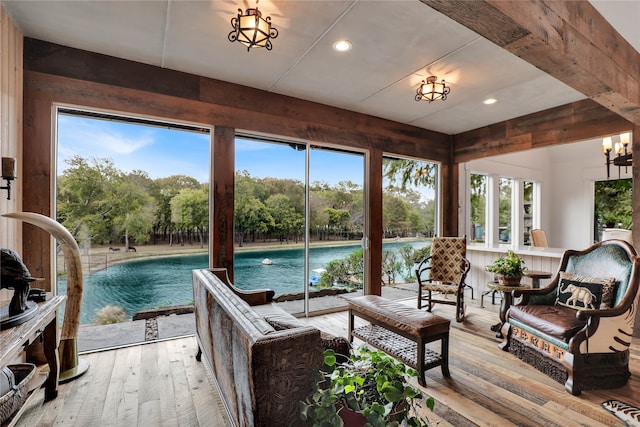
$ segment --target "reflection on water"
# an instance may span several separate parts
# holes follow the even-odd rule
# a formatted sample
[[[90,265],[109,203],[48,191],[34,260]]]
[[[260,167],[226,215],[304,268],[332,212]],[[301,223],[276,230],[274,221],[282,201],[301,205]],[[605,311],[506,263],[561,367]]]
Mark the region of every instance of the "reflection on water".
[[[129,317],[139,311],[165,306],[188,304],[193,302],[191,270],[208,267],[208,255],[190,255],[139,260],[120,264],[84,276],[84,288],[80,324],[92,323],[97,311],[107,305],[122,306]],[[278,294],[304,292],[304,249],[280,249],[274,250],[236,253],[234,258],[235,272],[235,285],[243,289],[271,288]],[[357,249],[360,245],[310,248],[310,269],[325,268],[329,261],[345,257]],[[407,243],[384,243],[384,250],[396,250]],[[60,294],[66,294],[66,280],[58,279],[58,289]],[[411,242],[412,247],[423,247],[425,242]],[[261,263],[266,258],[272,259],[273,264],[268,266]]]

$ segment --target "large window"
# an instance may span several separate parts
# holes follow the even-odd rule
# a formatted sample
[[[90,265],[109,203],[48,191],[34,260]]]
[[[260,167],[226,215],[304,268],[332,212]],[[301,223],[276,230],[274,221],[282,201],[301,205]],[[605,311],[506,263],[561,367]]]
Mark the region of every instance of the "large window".
[[[492,245],[502,244],[514,247],[522,245],[530,245],[530,233],[531,229],[540,227],[540,183],[532,181],[473,172],[468,175],[469,206],[468,213],[468,233],[471,237],[470,241]]]
[[[286,310],[295,313],[333,309],[346,305],[346,299],[336,298],[329,307],[313,296],[328,293],[362,292],[364,284],[364,252],[362,245],[365,227],[364,182],[364,154],[285,141],[269,141],[240,136],[236,141],[236,171],[234,224],[236,241],[234,278],[236,286],[244,289],[263,288],[266,282],[276,293],[276,301],[287,300]]]
[[[535,183],[530,181],[524,181],[523,186],[523,240],[524,245],[531,245],[530,233],[534,226],[533,224],[534,220],[534,214],[537,210],[536,202],[534,195]]]
[[[487,176],[485,175],[472,173],[470,176],[470,203],[471,229],[471,241],[484,243],[486,240],[485,234],[486,230],[487,194]]]
[[[210,138],[208,130],[191,126],[70,109],[59,109],[57,117],[57,148],[56,217],[74,236],[79,243],[84,273],[84,287],[80,319],[81,324],[118,322],[129,319],[138,311],[168,306],[187,304],[193,300],[191,269],[208,267],[209,148]],[[65,255],[61,252],[56,255],[58,293],[66,294]]]
[[[596,181],[595,185],[594,202],[594,240],[599,242],[602,238],[602,231],[606,228],[612,228],[631,229],[632,221],[632,179],[617,179],[619,180]]]

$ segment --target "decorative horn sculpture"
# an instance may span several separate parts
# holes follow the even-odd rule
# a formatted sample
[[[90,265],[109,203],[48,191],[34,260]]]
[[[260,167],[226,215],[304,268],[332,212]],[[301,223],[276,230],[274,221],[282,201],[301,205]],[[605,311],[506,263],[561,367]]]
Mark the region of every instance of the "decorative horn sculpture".
[[[63,251],[67,265],[67,298],[59,347],[60,363],[60,383],[69,381],[83,375],[89,369],[89,363],[85,359],[79,360],[77,350],[77,339],[83,290],[83,275],[79,248],[77,242],[68,230],[58,222],[46,216],[31,212],[15,212],[2,215],[6,217],[23,221],[43,229],[56,238]]]

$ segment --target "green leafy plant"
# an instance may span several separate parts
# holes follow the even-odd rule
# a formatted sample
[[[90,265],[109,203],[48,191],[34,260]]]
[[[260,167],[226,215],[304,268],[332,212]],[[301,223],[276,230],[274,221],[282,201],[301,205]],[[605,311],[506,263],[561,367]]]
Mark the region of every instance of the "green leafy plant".
[[[523,259],[519,257],[511,250],[509,250],[507,256],[496,259],[493,264],[485,267],[486,270],[495,274],[514,277],[521,277],[527,268]]]
[[[346,361],[338,362],[334,351],[330,349],[325,351],[325,369],[320,372],[316,388],[306,400],[300,402],[300,410],[302,421],[312,421],[314,426],[344,426],[340,412],[350,410],[362,414],[367,420],[366,426],[386,426],[391,427],[400,425],[415,426],[428,426],[428,421],[418,415],[418,410],[424,404],[433,411],[434,401],[433,397],[425,398],[421,391],[408,384],[407,377],[418,377],[416,371],[382,352],[365,346],[354,351]]]

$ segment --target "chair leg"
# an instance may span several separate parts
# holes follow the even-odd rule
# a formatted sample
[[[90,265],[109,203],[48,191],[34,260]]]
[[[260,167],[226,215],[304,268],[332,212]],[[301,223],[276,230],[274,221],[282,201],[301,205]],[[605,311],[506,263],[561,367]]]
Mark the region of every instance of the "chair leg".
[[[473,301],[474,299],[474,289],[471,285],[465,284],[464,283],[463,291],[464,289],[465,288],[469,288],[471,291],[471,297]]]
[[[457,293],[456,300],[456,321],[459,323],[463,321],[465,313],[464,296],[464,292],[462,291]]]

